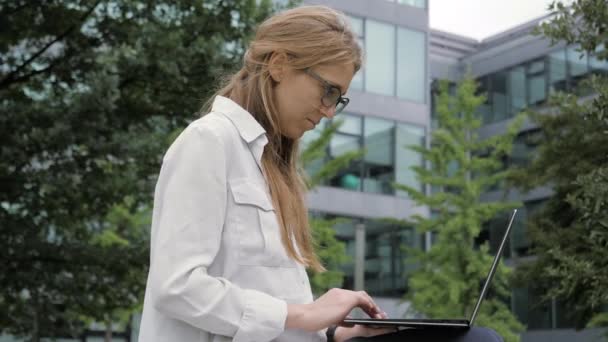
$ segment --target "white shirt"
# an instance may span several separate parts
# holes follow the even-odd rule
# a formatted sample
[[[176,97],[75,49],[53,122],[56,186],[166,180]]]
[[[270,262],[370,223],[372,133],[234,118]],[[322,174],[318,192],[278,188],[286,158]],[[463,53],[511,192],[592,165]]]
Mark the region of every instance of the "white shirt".
[[[229,99],[219,96],[214,101],[211,113],[191,123],[180,135],[166,152],[155,191],[151,238],[150,264],[139,336],[140,342],[299,341],[325,341],[324,334],[285,329],[288,303],[310,303],[313,299],[305,267],[288,257],[282,244],[278,223],[261,166],[261,156],[267,141],[265,131],[252,115]]]

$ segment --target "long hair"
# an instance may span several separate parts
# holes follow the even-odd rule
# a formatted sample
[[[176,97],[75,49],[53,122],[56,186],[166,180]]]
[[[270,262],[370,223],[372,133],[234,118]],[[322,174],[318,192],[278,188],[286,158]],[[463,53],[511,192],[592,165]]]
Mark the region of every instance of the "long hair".
[[[274,53],[285,53],[288,57],[287,65],[296,70],[300,70],[322,64],[353,64],[356,73],[362,65],[362,52],[344,14],[325,6],[303,6],[278,13],[265,20],[257,29],[255,37],[245,53],[242,68],[231,77],[216,94],[229,98],[248,111],[266,131],[269,142],[265,147],[262,157],[262,163],[281,230],[282,243],[291,258],[317,271],[325,270],[314,252],[313,243],[304,196],[306,191],[306,187],[303,174],[298,163],[298,139],[292,139],[280,134],[278,122],[279,114],[276,107],[274,88],[276,84],[269,73],[269,60]]]

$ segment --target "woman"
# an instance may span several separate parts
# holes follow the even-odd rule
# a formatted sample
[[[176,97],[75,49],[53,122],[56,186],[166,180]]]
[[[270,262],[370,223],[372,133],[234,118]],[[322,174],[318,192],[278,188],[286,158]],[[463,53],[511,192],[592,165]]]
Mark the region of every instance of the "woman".
[[[356,306],[375,317],[385,317],[383,313],[366,293],[334,289],[314,301],[305,269],[324,270],[313,251],[304,198],[304,186],[296,165],[299,138],[325,117],[331,118],[349,102],[344,96],[354,74],[361,66],[361,51],[343,15],[325,7],[303,7],[278,14],[263,23],[245,55],[243,67],[214,98],[210,113],[189,125],[165,154],[155,193],[152,229],[151,261],[139,340],[143,342],[160,341],[298,341],[325,340],[325,328],[339,322]],[[335,329],[335,340],[383,332],[359,327]]]
[[[323,117],[331,118],[349,103],[344,96],[354,75],[362,65],[361,50],[343,14],[322,6],[309,6],[286,11],[269,18],[258,28],[255,38],[245,54],[243,66],[213,98],[209,113],[187,127],[175,141],[165,155],[155,192],[150,265],[139,342],[264,341],[343,341],[354,337],[379,335],[388,331],[361,327],[336,327],[353,308],[359,307],[372,317],[381,318],[386,316],[367,293],[333,289],[313,301],[306,267],[319,271],[323,268],[313,250],[304,198],[305,187],[297,167],[298,141],[306,131],[313,129]]]

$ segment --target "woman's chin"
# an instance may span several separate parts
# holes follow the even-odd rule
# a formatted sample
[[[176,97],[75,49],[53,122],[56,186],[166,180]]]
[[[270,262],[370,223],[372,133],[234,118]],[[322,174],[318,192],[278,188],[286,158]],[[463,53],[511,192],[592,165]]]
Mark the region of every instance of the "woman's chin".
[[[294,140],[300,139],[304,134],[307,130],[301,130],[297,132],[283,132],[282,135],[283,137]]]

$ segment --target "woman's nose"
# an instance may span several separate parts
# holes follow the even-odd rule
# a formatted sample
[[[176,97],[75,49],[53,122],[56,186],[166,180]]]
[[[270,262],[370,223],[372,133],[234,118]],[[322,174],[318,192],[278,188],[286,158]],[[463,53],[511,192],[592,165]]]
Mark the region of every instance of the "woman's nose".
[[[321,111],[323,115],[329,119],[331,119],[335,116],[336,112],[336,108],[334,106],[328,107],[322,106]]]

